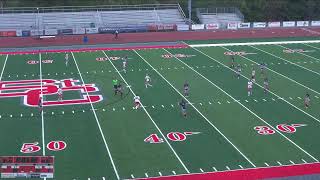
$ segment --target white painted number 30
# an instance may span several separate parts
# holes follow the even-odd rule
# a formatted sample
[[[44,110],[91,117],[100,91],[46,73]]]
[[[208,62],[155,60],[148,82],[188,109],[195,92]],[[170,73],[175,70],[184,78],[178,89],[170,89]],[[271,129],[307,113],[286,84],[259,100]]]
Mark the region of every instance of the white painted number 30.
[[[299,127],[306,126],[305,124],[290,124],[292,125],[284,124],[280,124],[276,126],[276,129],[280,131],[281,132],[285,133],[289,133],[291,134],[296,132],[298,130],[295,128]],[[266,126],[257,126],[253,128],[257,131],[258,134],[263,135],[268,135],[275,134],[276,131],[271,128],[272,127]]]
[[[22,153],[33,153],[37,152],[41,150],[41,147],[37,144],[40,144],[37,142],[33,142],[35,143],[24,143],[21,148],[20,151]],[[67,145],[64,141],[52,141],[47,144],[47,149],[51,151],[60,151],[65,149]]]

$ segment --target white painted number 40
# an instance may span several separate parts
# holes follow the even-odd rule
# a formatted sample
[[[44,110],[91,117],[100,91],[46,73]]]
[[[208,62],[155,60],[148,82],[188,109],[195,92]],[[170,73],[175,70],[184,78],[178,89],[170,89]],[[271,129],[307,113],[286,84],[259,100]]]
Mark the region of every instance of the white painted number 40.
[[[21,148],[20,151],[20,152],[25,153],[33,153],[37,152],[41,150],[41,148],[38,144],[40,143],[36,142],[33,142],[35,143],[24,143]],[[52,141],[47,144],[47,149],[51,151],[60,151],[65,149],[67,145],[64,141]]]
[[[177,142],[180,141],[185,141],[187,139],[187,135],[190,135],[199,134],[199,132],[183,132],[185,133],[177,132],[171,132],[167,134],[167,138],[171,141]],[[164,141],[164,139],[159,137],[157,134],[153,134],[149,135],[146,139],[145,137],[144,142],[155,144],[156,143],[163,143]]]

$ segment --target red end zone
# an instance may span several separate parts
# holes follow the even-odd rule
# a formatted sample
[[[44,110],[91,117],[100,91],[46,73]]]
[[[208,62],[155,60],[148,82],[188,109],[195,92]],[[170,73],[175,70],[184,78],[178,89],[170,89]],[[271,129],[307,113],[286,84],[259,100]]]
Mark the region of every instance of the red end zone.
[[[143,178],[139,180],[198,180],[214,180],[212,179],[221,180],[228,180],[232,179],[239,180],[252,180],[272,178],[277,178],[293,176],[297,176],[315,174],[320,174],[320,163],[310,163],[308,164],[303,164],[273,167],[254,168],[248,169],[232,170],[230,171],[214,172],[195,174],[190,174],[175,176],[167,176],[151,178]]]

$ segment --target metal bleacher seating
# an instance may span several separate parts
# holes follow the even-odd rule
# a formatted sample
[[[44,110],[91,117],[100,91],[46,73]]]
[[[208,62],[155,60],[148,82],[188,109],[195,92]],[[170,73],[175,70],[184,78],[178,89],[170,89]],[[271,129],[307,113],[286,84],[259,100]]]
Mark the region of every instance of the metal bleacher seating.
[[[179,4],[159,4],[155,5],[134,5],[122,6],[123,5],[112,6],[67,7],[37,8],[17,8],[13,9],[11,8],[0,10],[0,29],[21,29],[25,30],[36,29],[57,29],[72,28],[101,27],[109,27],[135,25],[160,24],[185,24],[185,16]]]
[[[220,24],[221,27],[225,27],[227,23],[234,22],[238,22],[236,23],[242,22],[244,21],[244,17],[240,11],[236,8],[232,8],[198,8],[197,11],[197,15],[201,23],[205,24],[216,23]]]

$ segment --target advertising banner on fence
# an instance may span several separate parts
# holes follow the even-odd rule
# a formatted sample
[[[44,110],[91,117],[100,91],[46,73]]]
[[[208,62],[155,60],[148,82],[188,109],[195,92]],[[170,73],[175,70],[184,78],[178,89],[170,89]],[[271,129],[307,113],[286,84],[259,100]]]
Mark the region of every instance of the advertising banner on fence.
[[[280,27],[281,26],[281,22],[268,22],[268,27]]]
[[[320,26],[320,21],[311,21],[311,26]]]
[[[284,21],[282,26],[285,27],[295,27],[295,21]]]
[[[71,29],[62,29],[58,31],[59,33],[60,34],[69,35],[73,34],[73,30]]]
[[[31,36],[39,36],[44,35],[44,30],[31,30]]]
[[[177,27],[177,31],[188,31],[189,29],[189,25],[182,24],[178,24]]]
[[[227,29],[237,29],[238,24],[236,22],[232,22],[227,24]]]
[[[0,34],[0,36],[5,37],[12,37],[16,36],[16,31],[1,31]]]
[[[16,35],[17,37],[21,37],[22,35],[22,30],[16,30]]]
[[[98,28],[99,33],[112,33],[117,29],[115,28],[103,27],[99,27],[101,28]]]
[[[193,24],[192,26],[192,30],[203,30],[205,26],[203,25],[205,24]]]
[[[157,30],[160,31],[172,31],[176,29],[176,25],[172,24],[161,24],[157,25]]]
[[[87,34],[97,34],[99,32],[98,29],[99,28],[86,28],[85,30]]]
[[[297,21],[297,27],[304,27],[309,26],[309,21]]]
[[[265,28],[266,26],[266,22],[254,22],[253,24],[253,28]]]
[[[211,30],[215,29],[219,29],[219,27],[220,27],[218,23],[210,23],[212,24],[207,24],[205,25],[205,29]]]
[[[73,34],[85,34],[86,33],[86,29],[84,28],[73,28]]]
[[[56,29],[45,29],[45,35],[57,35],[58,34],[58,30]]]
[[[250,28],[250,24],[252,23],[249,22],[247,23],[238,23],[238,28],[241,29]]]

